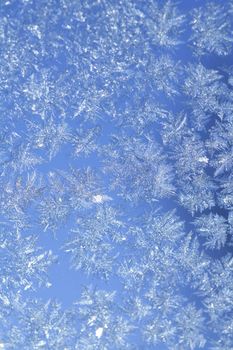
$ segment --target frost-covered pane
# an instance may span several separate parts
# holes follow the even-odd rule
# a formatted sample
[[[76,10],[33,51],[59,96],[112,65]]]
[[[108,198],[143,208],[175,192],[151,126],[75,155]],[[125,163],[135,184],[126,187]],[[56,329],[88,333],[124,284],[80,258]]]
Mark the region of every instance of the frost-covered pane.
[[[111,0],[1,0],[0,5],[0,349],[19,350],[233,350],[233,259],[232,254],[233,214],[233,86],[232,49],[233,1]]]

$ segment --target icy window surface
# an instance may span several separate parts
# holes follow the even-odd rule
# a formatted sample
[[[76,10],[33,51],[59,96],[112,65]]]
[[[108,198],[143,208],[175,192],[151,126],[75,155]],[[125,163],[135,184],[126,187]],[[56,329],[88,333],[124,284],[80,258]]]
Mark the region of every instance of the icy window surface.
[[[0,349],[9,350],[233,350],[233,5],[232,1],[169,0],[0,0]]]

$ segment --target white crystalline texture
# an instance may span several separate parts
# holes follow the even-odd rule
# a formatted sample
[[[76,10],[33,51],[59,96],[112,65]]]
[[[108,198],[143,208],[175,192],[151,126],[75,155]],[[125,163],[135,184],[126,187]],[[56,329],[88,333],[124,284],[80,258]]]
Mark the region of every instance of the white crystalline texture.
[[[233,40],[232,35],[232,31],[233,29],[231,21],[227,11],[227,7],[223,5],[212,2],[208,2],[205,6],[200,8],[194,9],[193,14],[193,19],[191,23],[193,32],[192,37],[192,42],[198,54],[203,55],[209,53],[213,53],[222,56],[228,55],[231,52]]]
[[[227,239],[227,236],[228,226],[226,221],[225,218],[217,214],[211,214],[207,215],[203,215],[197,218],[196,217],[195,223],[197,230],[200,234],[202,236],[205,238],[205,246],[210,249],[218,249],[222,248],[225,244]]]
[[[104,328],[103,327],[99,327],[96,331],[95,333],[97,338],[98,338],[98,339],[102,337],[104,330]]]
[[[106,195],[102,195],[98,194],[98,195],[93,196],[93,202],[96,203],[102,203],[108,201],[112,199],[110,196]]]
[[[130,0],[0,0],[0,349],[22,350],[233,350],[233,128],[233,0],[216,1]]]

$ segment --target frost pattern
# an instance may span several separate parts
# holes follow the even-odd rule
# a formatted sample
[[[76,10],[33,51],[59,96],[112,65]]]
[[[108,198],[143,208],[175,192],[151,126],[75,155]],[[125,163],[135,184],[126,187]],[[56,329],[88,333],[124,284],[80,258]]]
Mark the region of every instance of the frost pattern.
[[[233,69],[231,65],[233,37],[233,6],[231,1],[208,1],[112,0],[1,0],[0,5],[0,315],[0,349],[53,350],[233,350],[233,239]]]

